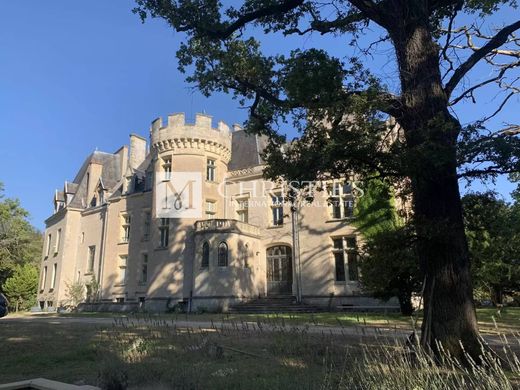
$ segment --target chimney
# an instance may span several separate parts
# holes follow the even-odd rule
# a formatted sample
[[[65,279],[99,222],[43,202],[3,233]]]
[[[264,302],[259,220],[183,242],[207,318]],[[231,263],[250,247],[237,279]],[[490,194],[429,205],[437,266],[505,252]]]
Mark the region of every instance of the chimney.
[[[134,134],[130,134],[130,143],[129,160],[129,164],[130,168],[135,169],[145,160],[146,156],[147,143],[146,139],[138,135]]]

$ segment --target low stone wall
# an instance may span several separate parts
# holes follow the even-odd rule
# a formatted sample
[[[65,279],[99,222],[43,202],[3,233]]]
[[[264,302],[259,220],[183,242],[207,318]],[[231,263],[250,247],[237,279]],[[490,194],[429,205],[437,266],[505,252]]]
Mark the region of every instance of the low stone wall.
[[[247,301],[254,298],[236,297],[194,297],[191,301],[191,308],[188,300],[184,300],[180,298],[151,298],[142,303],[136,301],[124,302],[107,302],[83,303],[78,306],[77,312],[118,312],[122,313],[135,312],[154,312],[158,313],[177,310],[183,311],[191,309],[191,312],[227,312],[233,306]],[[369,296],[303,296],[303,303],[312,306],[316,306],[331,311],[364,311],[393,312],[399,311],[399,304],[397,300],[393,298],[388,301],[382,301]]]
[[[97,302],[95,303],[82,303],[78,305],[77,310],[79,312],[132,312],[143,311],[138,302],[126,302],[122,303],[114,302]]]
[[[302,299],[305,304],[314,306],[323,307],[331,311],[338,311],[351,309],[353,311],[389,311],[387,312],[399,311],[399,304],[396,298],[393,298],[387,301],[383,301],[369,296],[358,295],[360,296],[331,296],[327,297],[313,296],[303,296]]]

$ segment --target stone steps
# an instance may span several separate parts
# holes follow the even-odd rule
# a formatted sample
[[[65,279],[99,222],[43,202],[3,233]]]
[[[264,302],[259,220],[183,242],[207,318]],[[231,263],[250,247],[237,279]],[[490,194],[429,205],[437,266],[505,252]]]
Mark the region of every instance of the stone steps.
[[[230,313],[245,314],[260,314],[283,313],[305,313],[323,311],[320,307],[296,303],[296,298],[292,296],[277,296],[275,297],[271,297],[259,298],[232,306],[229,310]]]

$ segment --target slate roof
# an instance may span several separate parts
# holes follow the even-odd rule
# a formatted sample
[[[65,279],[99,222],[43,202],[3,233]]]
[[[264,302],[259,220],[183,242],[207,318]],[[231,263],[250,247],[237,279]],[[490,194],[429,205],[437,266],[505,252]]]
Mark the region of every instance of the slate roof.
[[[232,133],[232,153],[231,160],[228,165],[229,171],[243,169],[261,165],[264,163],[260,155],[267,145],[267,137],[249,134],[243,130],[239,130]]]
[[[65,194],[69,194],[72,198],[68,205],[72,207],[85,208],[88,201],[86,198],[87,186],[86,173],[90,163],[102,164],[102,173],[100,179],[104,187],[111,193],[110,198],[116,197],[121,195],[122,179],[125,174],[134,174],[139,185],[144,186],[146,173],[153,165],[152,154],[148,153],[144,161],[135,169],[128,169],[132,172],[122,172],[122,165],[120,159],[120,155],[98,151],[96,151],[87,157],[72,182],[65,182],[64,191],[56,192],[56,197],[60,200],[65,200]],[[249,168],[264,164],[264,162],[260,155],[267,145],[267,137],[249,134],[242,130],[237,130],[232,133],[232,156],[228,166],[229,171]]]
[[[114,187],[118,183],[121,176],[121,162],[118,155],[99,151],[95,151],[86,159],[73,181],[77,186],[76,192],[73,198],[69,204],[70,206],[82,208],[86,206],[87,199],[86,198],[87,187],[86,178],[86,172],[90,163],[97,163],[102,165],[102,170],[101,179],[105,188],[110,189]]]

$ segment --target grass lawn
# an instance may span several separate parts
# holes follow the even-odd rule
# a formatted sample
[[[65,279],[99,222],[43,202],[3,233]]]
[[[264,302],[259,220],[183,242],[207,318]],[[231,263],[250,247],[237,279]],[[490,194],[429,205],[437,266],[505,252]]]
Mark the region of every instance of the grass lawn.
[[[405,357],[403,346],[391,336],[379,336],[319,334],[308,332],[302,327],[296,329],[282,325],[274,332],[245,332],[234,328],[220,329],[216,327],[205,331],[178,328],[173,320],[210,321],[260,321],[287,325],[310,323],[348,327],[355,325],[395,327],[408,326],[410,319],[394,314],[389,315],[344,313],[294,314],[234,316],[218,314],[180,315],[149,315],[129,316],[113,323],[96,324],[90,323],[54,321],[62,316],[89,316],[84,313],[65,315],[42,315],[49,318],[45,321],[0,321],[0,384],[25,379],[40,377],[71,383],[101,385],[105,388],[115,388],[109,384],[127,384],[130,389],[343,389],[358,388],[360,382],[367,389],[421,388],[468,388],[468,375],[444,369],[436,371],[430,363],[420,368]],[[495,315],[499,327],[519,331],[520,309],[506,308],[498,316],[495,309],[478,309],[479,320],[482,326],[492,328]],[[476,383],[497,383],[493,389],[511,388],[504,380],[519,384],[520,371],[520,367],[503,374],[486,371],[473,377]],[[433,384],[442,377],[442,387]],[[91,317],[106,317],[106,314],[92,314]]]
[[[256,333],[253,338],[250,334],[234,330],[201,332],[179,330],[169,324],[158,326],[161,321],[152,320],[147,324],[132,324],[131,318],[129,323],[102,327],[90,324],[56,324],[39,321],[19,323],[7,322],[1,323],[0,343],[3,352],[0,356],[0,384],[19,380],[39,377],[71,383],[99,384],[128,383],[130,388],[224,389],[234,388],[267,389],[310,389],[319,388],[328,381],[334,382],[334,389],[340,380],[340,372],[332,369],[343,362],[346,354],[360,354],[359,341],[335,336],[311,335],[304,332],[283,331],[274,333]]]
[[[215,321],[230,322],[253,321],[271,322],[279,324],[296,325],[309,324],[331,326],[367,326],[393,328],[411,329],[416,319],[418,328],[420,326],[422,313],[418,313],[417,318],[403,316],[398,313],[368,313],[346,312],[326,312],[322,313],[289,313],[267,314],[213,314],[209,313],[195,314],[151,314],[152,317],[168,320],[172,319],[190,321]],[[481,331],[485,333],[496,333],[497,329],[501,331],[513,331],[520,332],[520,307],[507,307],[500,310],[493,308],[477,308],[477,317]],[[115,313],[68,313],[66,314],[48,314],[48,316],[81,317],[103,318],[110,317],[125,317],[125,314]]]

